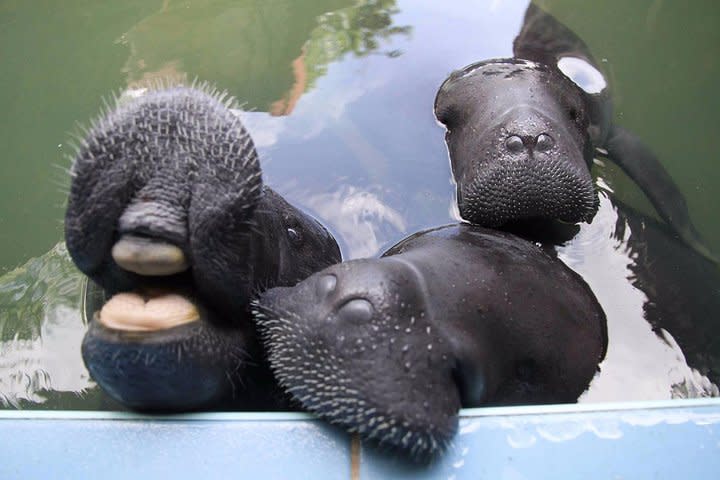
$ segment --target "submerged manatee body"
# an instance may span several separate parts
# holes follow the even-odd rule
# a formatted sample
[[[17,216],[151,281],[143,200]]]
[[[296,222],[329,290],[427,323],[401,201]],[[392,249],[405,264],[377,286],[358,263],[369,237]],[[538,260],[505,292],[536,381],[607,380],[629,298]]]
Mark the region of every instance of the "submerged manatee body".
[[[72,181],[65,223],[65,238],[75,265],[112,297],[92,322],[83,344],[83,357],[91,374],[106,392],[126,405],[140,409],[181,410],[212,406],[224,402],[239,408],[273,408],[274,383],[263,362],[263,352],[246,308],[257,291],[277,285],[292,285],[312,273],[340,260],[339,247],[325,228],[262,184],[260,164],[251,138],[229,107],[232,101],[206,87],[195,88],[180,86],[151,91],[136,99],[118,104],[95,122],[84,137],[72,167]]]
[[[605,314],[587,285],[578,275],[534,244],[508,234],[463,224],[432,229],[409,237],[377,259],[354,260],[338,264],[317,273],[292,288],[272,288],[261,295],[254,308],[274,372],[283,387],[306,408],[354,433],[419,458],[428,458],[444,449],[456,431],[458,408],[485,405],[574,402],[587,387],[605,353],[607,342]]]

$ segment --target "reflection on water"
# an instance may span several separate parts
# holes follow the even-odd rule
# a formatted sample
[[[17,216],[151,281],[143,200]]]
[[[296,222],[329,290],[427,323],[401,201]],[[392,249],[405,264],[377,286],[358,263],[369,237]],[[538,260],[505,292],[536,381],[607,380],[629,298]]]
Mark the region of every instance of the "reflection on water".
[[[44,256],[32,260],[23,266],[0,277],[0,374],[0,405],[16,407],[37,404],[42,405],[53,392],[66,392],[80,396],[93,385],[82,363],[80,345],[85,328],[80,311],[83,277],[72,263],[63,244],[59,244]]]
[[[160,77],[202,78],[235,95],[249,112],[239,112],[259,147],[267,184],[326,223],[341,242],[345,259],[373,255],[413,232],[454,221],[453,187],[442,130],[431,112],[437,87],[452,70],[481,59],[510,56],[528,2],[466,1],[447,6],[444,2],[405,0],[221,1],[199,0],[182,2],[127,2],[122,9],[99,2],[63,3],[61,22],[38,25],[32,20],[44,16],[32,2],[6,2],[0,9],[0,47],[7,62],[0,94],[7,105],[1,137],[8,150],[0,192],[0,259],[0,348],[0,400],[7,408],[114,408],[89,379],[80,359],[79,344],[83,331],[79,302],[81,279],[61,246],[43,254],[62,235],[48,219],[63,215],[44,196],[34,204],[26,199],[44,188],[50,162],[57,162],[59,135],[97,112],[101,95]],[[608,314],[609,354],[583,401],[669,398],[717,393],[705,379],[720,380],[720,334],[713,326],[720,310],[718,274],[654,224],[616,199],[643,210],[645,206],[619,170],[600,165],[597,172],[607,193],[593,225],[583,225],[577,237],[559,249],[559,256],[587,280]],[[719,97],[711,80],[720,75],[715,26],[700,28],[718,7],[710,1],[694,7],[664,3],[653,11],[652,29],[646,25],[647,8],[637,2],[598,2],[579,13],[574,1],[548,0],[541,3],[579,32],[608,71],[619,118],[653,146],[687,195],[695,222],[717,252],[719,235],[714,208],[716,115]],[[25,219],[39,218],[31,236],[21,228]],[[47,237],[47,245],[26,251],[36,236]],[[32,57],[34,68],[27,74],[20,53]],[[52,74],[61,58],[63,75]]]
[[[363,191],[351,186],[347,186],[331,194],[314,195],[310,194],[306,198],[307,205],[320,216],[329,228],[338,233],[340,239],[345,241],[342,250],[345,258],[362,258],[374,256],[391,240],[406,230],[406,223],[398,212],[382,203],[382,196],[368,191]]]
[[[608,349],[599,373],[581,398],[583,402],[626,400],[663,399],[708,396],[718,396],[718,390],[707,378],[688,366],[682,351],[670,334],[664,331],[660,337],[641,315],[633,315],[628,312],[641,312],[648,299],[643,291],[627,280],[632,276],[631,267],[638,257],[631,249],[628,243],[631,231],[625,228],[623,237],[617,238],[618,223],[625,223],[625,219],[620,217],[606,194],[601,194],[600,208],[591,225],[583,225],[578,234],[568,245],[558,248],[558,255],[565,263],[585,278],[606,313],[608,332]]]
[[[411,28],[392,25],[391,16],[397,12],[394,0],[318,0],[311,2],[241,0],[204,0],[192,2],[165,1],[156,13],[147,17],[120,36],[117,42],[128,47],[129,56],[122,70],[126,75],[128,86],[140,85],[160,79],[169,79],[186,82],[198,76],[205,78],[212,71],[212,82],[245,102],[245,109],[269,111],[277,116],[291,113],[299,97],[314,86],[317,79],[326,73],[328,65],[349,53],[360,56],[378,53],[397,55],[397,51],[379,52],[383,40],[397,34],[407,34]]]

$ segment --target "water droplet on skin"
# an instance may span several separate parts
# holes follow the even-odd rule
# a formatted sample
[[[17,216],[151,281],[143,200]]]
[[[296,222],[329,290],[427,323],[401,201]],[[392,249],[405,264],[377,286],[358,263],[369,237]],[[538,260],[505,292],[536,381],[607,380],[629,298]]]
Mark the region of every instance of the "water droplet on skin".
[[[407,352],[409,349],[410,348],[407,344],[403,346],[402,351],[403,352]]]
[[[407,333],[411,333],[412,329],[411,331],[411,327],[410,329],[409,327],[405,329],[406,334]]]
[[[431,349],[432,351],[432,344],[428,344],[427,348],[429,352]]]
[[[411,367],[411,363],[409,362],[405,362],[404,366],[406,371],[409,371]]]

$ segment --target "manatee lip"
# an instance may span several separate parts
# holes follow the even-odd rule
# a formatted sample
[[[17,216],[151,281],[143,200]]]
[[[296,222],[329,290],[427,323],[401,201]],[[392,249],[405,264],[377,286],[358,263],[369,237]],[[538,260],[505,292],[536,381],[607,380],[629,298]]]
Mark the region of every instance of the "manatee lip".
[[[130,234],[124,234],[112,247],[111,255],[115,262],[123,269],[145,276],[167,276],[182,272],[189,268],[189,264],[183,251],[177,246],[162,240]]]
[[[200,312],[194,301],[188,296],[177,292],[158,289],[150,289],[142,292],[122,292],[111,297],[95,315],[95,319],[105,327],[114,330],[133,332],[151,332],[169,329],[200,320],[201,316]]]

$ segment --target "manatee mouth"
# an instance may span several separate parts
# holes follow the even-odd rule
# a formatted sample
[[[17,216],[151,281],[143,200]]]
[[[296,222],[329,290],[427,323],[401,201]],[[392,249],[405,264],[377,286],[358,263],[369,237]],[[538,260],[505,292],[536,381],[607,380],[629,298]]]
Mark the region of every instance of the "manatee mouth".
[[[147,332],[163,330],[200,320],[200,312],[194,300],[188,296],[176,292],[159,290],[155,289],[142,292],[125,292],[119,293],[110,298],[95,315],[95,319],[107,328],[117,330],[139,332]]]
[[[134,273],[138,284],[132,290],[116,292],[93,312],[89,312],[91,317],[108,329],[131,332],[151,332],[164,330],[200,320],[202,310],[194,293],[194,286],[190,275],[185,274],[188,270],[190,265],[183,251],[175,245],[160,239],[132,234],[124,234],[113,246],[111,252],[112,259],[124,270]]]
[[[495,228],[514,221],[536,219],[557,220],[568,223],[590,222],[598,210],[599,200],[589,172],[574,168],[559,160],[548,160],[539,162],[529,159],[503,163],[483,170],[466,186],[460,184],[458,203],[461,216],[466,220],[485,227]]]
[[[253,337],[247,329],[220,325],[213,321],[213,313],[196,300],[191,288],[179,286],[175,288],[142,287],[130,292],[120,292],[107,299],[106,294],[98,284],[88,281],[84,295],[85,301],[84,312],[88,326],[81,348],[83,360],[92,378],[108,395],[127,407],[143,411],[187,411],[226,405],[231,408],[268,409],[278,408],[264,391],[249,396],[243,393],[248,382],[265,382],[253,360],[257,355]]]

